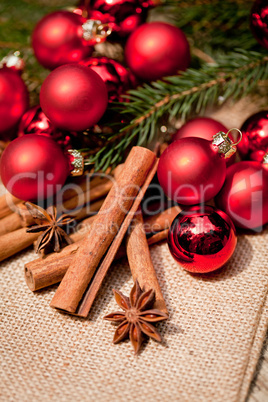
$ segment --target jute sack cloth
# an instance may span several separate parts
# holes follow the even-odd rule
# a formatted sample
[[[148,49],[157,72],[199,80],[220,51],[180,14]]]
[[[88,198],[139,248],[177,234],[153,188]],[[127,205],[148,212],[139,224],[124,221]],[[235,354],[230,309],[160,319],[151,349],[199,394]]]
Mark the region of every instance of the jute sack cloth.
[[[205,276],[193,276],[179,268],[172,258],[165,244],[153,246],[152,255],[170,314],[170,320],[158,326],[165,340],[162,345],[150,340],[144,347],[140,356],[134,357],[129,341],[116,345],[111,344],[115,326],[103,320],[104,315],[117,309],[111,288],[119,289],[128,294],[133,284],[126,260],[113,266],[104,284],[88,319],[84,320],[59,313],[48,306],[57,286],[34,294],[24,285],[23,264],[35,257],[31,250],[3,263],[0,274],[1,300],[0,342],[1,360],[1,401],[91,401],[95,400],[106,401],[161,401],[165,400],[180,401],[243,401],[247,394],[263,342],[267,325],[268,236],[267,229],[263,234],[240,236],[235,254],[224,270]]]
[[[158,325],[164,339],[163,345],[150,340],[144,347],[140,355],[135,358],[129,341],[116,345],[111,344],[115,327],[102,319],[104,315],[118,308],[113,298],[112,287],[128,294],[133,284],[127,261],[123,260],[112,267],[95,302],[88,319],[84,320],[59,313],[48,306],[57,286],[33,294],[25,285],[23,269],[26,262],[36,258],[33,251],[27,251],[2,263],[0,270],[0,290],[1,294],[0,319],[0,354],[1,358],[0,387],[0,401],[137,401],[236,401],[245,401],[264,340],[268,322],[267,306],[268,272],[268,227],[263,233],[240,235],[234,256],[223,270],[204,276],[194,276],[181,269],[174,261],[169,252],[166,243],[152,247],[152,256],[170,315],[170,320]]]

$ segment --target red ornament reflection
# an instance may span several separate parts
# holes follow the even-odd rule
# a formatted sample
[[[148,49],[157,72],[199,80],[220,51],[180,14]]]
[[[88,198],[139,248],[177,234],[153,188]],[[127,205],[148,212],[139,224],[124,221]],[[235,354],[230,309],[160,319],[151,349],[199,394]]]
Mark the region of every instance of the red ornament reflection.
[[[168,236],[168,243],[170,251],[175,260],[187,271],[195,273],[207,273],[218,269],[225,265],[231,257],[236,247],[237,240],[234,226],[230,219],[225,213],[210,206],[196,206],[183,211],[176,217],[171,226]]]
[[[124,98],[120,95],[122,95],[128,90],[136,86],[136,80],[132,73],[121,64],[115,60],[102,56],[104,57],[92,57],[82,61],[79,63],[90,68],[96,72],[103,80],[106,86],[108,93],[108,97],[110,102],[115,101],[124,101]]]
[[[267,49],[268,49],[268,7],[267,0],[257,0],[254,4],[251,11],[250,21],[251,29],[255,37],[260,44]]]
[[[243,135],[241,142],[237,146],[240,156],[244,159],[254,160],[260,162],[262,162],[264,156],[268,151],[268,110],[257,113],[248,118],[243,124],[241,128]]]

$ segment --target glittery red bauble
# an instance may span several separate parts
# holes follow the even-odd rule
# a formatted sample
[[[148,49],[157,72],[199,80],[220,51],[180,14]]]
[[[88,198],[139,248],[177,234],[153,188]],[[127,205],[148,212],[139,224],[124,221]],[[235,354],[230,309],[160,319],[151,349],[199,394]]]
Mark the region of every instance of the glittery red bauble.
[[[82,61],[79,64],[89,67],[97,73],[103,80],[106,86],[108,93],[108,98],[110,102],[115,101],[124,101],[124,99],[120,96],[126,92],[126,91],[135,86],[135,79],[130,71],[126,69],[123,65],[116,61],[106,57],[92,57]]]
[[[37,24],[33,32],[32,39],[32,44],[35,55],[40,64],[49,69],[53,69],[64,64],[78,62],[86,57],[90,56],[93,48],[89,46],[88,42],[83,37],[82,24],[86,21],[81,16],[68,11],[58,11],[47,15]]]
[[[250,20],[251,29],[255,37],[260,44],[267,49],[268,49],[268,5],[267,0],[257,0],[254,4],[251,11]]]
[[[127,64],[134,74],[141,79],[147,81],[151,81],[159,79],[165,76],[174,75],[180,70],[185,70],[189,66],[190,60],[189,44],[183,32],[178,28],[169,24],[161,22],[154,22],[144,24],[131,34],[127,41],[125,49],[125,56]]]
[[[228,168],[224,185],[215,199],[216,205],[230,216],[236,226],[243,228],[251,229],[260,228],[264,224],[268,222],[268,169],[263,165],[258,162],[248,161],[242,161]]]
[[[196,137],[205,139],[211,141],[215,134],[221,131],[227,133],[228,129],[224,125],[217,121],[211,118],[205,117],[199,117],[188,121],[175,133],[172,139],[174,141],[183,138],[192,137]],[[227,167],[231,165],[235,162],[235,154],[229,158],[225,159]]]
[[[166,195],[181,204],[190,205],[196,204],[207,201],[214,197],[220,190],[224,182],[226,173],[226,164],[224,159],[218,152],[217,148],[212,145],[212,142],[201,138],[194,138],[191,137],[178,140],[169,145],[160,158],[158,169],[158,180]]]
[[[180,213],[173,222],[169,231],[168,238],[168,243],[170,251],[175,260],[187,271],[195,273],[207,273],[218,269],[225,265],[232,256],[236,246],[237,240],[234,226],[230,219],[225,213],[210,206],[195,206]]]
[[[0,170],[1,178],[3,183],[10,193],[22,200],[42,200],[51,196],[61,189],[70,171],[69,161],[58,144],[50,138],[40,135],[29,134],[12,141],[3,152],[0,163]]]
[[[71,148],[71,137],[69,133],[64,133],[55,127],[51,123],[42,110],[40,106],[34,106],[25,112],[21,119],[18,130],[18,137],[30,134],[45,135],[52,138],[55,141],[64,149]]]
[[[13,138],[14,130],[23,114],[28,107],[29,101],[29,96],[27,88],[22,79],[18,73],[12,69],[8,68],[0,69],[0,140],[7,140]]]
[[[151,1],[127,0],[91,0],[87,8],[88,14],[87,18],[97,19],[104,23],[108,23],[111,27],[113,32],[123,37],[128,35],[134,31],[141,24],[146,20],[148,8],[153,6]],[[85,5],[85,1],[81,1],[79,7],[83,9]]]
[[[255,114],[248,118],[243,124],[241,128],[243,135],[241,142],[237,146],[239,153],[242,159],[253,160],[257,161],[262,162],[264,156],[268,151],[268,111],[266,110]]]
[[[48,75],[41,88],[40,97],[40,103],[43,111],[49,119],[56,127],[70,131],[82,131],[92,126],[98,122],[104,113],[106,109],[108,101],[107,89],[103,81],[97,73],[89,68],[81,65],[73,65],[71,64],[59,67]]]

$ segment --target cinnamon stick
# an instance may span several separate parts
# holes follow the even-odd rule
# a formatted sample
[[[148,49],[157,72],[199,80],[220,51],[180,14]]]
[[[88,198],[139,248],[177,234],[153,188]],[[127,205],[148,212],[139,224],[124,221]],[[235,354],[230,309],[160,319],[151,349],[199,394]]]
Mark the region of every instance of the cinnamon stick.
[[[124,167],[117,181],[113,186],[105,200],[96,218],[91,226],[88,234],[82,242],[69,268],[51,302],[51,306],[72,313],[78,313],[79,315],[86,316],[87,306],[87,294],[77,311],[78,306],[81,301],[94,274],[101,260],[109,247],[112,252],[105,255],[102,265],[105,260],[105,267],[111,263],[110,259],[114,257],[119,247],[123,237],[127,229],[126,224],[122,225],[126,217],[129,218],[129,212],[134,205],[138,208],[139,204],[136,206],[134,199],[139,194],[140,188],[143,185],[155,162],[156,158],[153,152],[141,147],[133,147],[124,165]]]
[[[72,261],[78,249],[82,239],[85,237],[85,230],[87,230],[97,216],[93,216],[81,222],[79,231],[70,236],[74,243],[64,248],[58,253],[53,253],[48,255],[44,258],[38,258],[25,264],[25,277],[28,287],[33,291],[52,285],[61,281]],[[180,211],[180,207],[173,207],[166,210],[161,213],[144,220],[144,229],[147,235],[150,236],[147,241],[149,245],[157,243],[167,238],[169,227],[175,217]],[[126,250],[123,246],[118,249],[115,259],[123,258],[126,254]],[[156,226],[158,228],[158,232],[154,234]],[[167,222],[169,219],[169,224],[167,228]]]
[[[126,252],[134,283],[137,280],[142,290],[147,291],[151,289],[155,290],[155,301],[154,308],[167,313],[167,309],[153,264],[144,229],[144,224],[141,211],[138,212],[133,220],[131,226],[131,230],[126,239]]]
[[[0,236],[0,261],[2,261],[9,257],[26,248],[33,244],[37,239],[40,233],[35,233],[31,234],[26,232],[27,228],[22,228],[18,229]],[[104,201],[102,199],[91,204],[90,212],[97,212]],[[79,212],[83,211],[84,209]],[[76,239],[73,240],[76,241]]]
[[[147,177],[130,210],[130,213],[126,217],[115,239],[109,249],[93,279],[84,295],[83,299],[78,308],[76,314],[77,315],[85,318],[88,314],[96,297],[104,279],[108,271],[123,240],[125,234],[130,224],[133,217],[138,209],[147,189],[153,178],[157,170],[158,159],[154,164]]]
[[[74,256],[78,249],[82,241],[79,241],[64,248],[57,254],[59,257],[58,259],[49,257],[55,257],[55,252],[47,257],[49,258],[35,260],[25,264],[24,272],[27,285],[31,291],[36,291],[42,289],[60,282],[63,278],[73,260]],[[148,240],[148,245],[151,246],[166,239],[168,234],[168,228],[152,236]],[[126,249],[122,244],[116,253],[114,260],[120,259],[126,256]]]
[[[16,213],[12,213],[8,215],[1,219],[0,224],[0,236],[1,236],[14,231],[22,227],[22,221],[20,215]]]
[[[21,202],[21,200],[13,196],[9,193],[7,193],[0,197],[0,219],[12,214],[14,206]]]
[[[65,212],[71,211],[70,215],[75,215],[76,220],[80,220],[84,218],[91,212],[95,212],[99,210],[103,202],[103,200],[96,201],[96,203],[91,203],[94,201],[99,199],[107,194],[111,188],[113,183],[109,179],[108,181],[105,179],[102,184],[98,184],[83,194],[82,199],[83,204],[78,205],[81,194],[77,194],[58,207],[58,212],[63,208],[67,211]],[[18,204],[16,208],[16,212],[10,214],[0,220],[0,236],[18,229],[22,227],[28,226],[34,223],[34,221],[32,217],[24,206],[23,204]]]
[[[39,233],[26,233],[27,228],[22,228],[6,234],[0,237],[0,261],[2,261],[32,245],[34,241],[39,237]]]

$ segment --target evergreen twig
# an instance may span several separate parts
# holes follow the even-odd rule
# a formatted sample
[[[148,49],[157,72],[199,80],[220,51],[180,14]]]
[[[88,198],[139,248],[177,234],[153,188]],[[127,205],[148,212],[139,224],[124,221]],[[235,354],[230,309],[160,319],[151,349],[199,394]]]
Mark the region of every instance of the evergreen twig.
[[[157,134],[157,124],[164,115],[168,115],[170,119],[178,117],[183,120],[192,113],[202,114],[209,105],[220,104],[230,98],[236,100],[253,92],[261,80],[268,80],[268,57],[252,51],[239,50],[226,55],[217,56],[215,64],[203,64],[200,69],[189,69],[180,75],[165,78],[165,81],[159,81],[144,85],[126,94],[127,101],[117,105],[115,109],[124,115],[131,116],[128,124],[122,127],[120,131],[107,137],[105,145],[97,150],[95,154],[86,160],[86,164],[94,164],[95,171],[106,168],[111,165],[115,165],[121,162],[128,147],[135,145],[145,146],[151,142]]]

